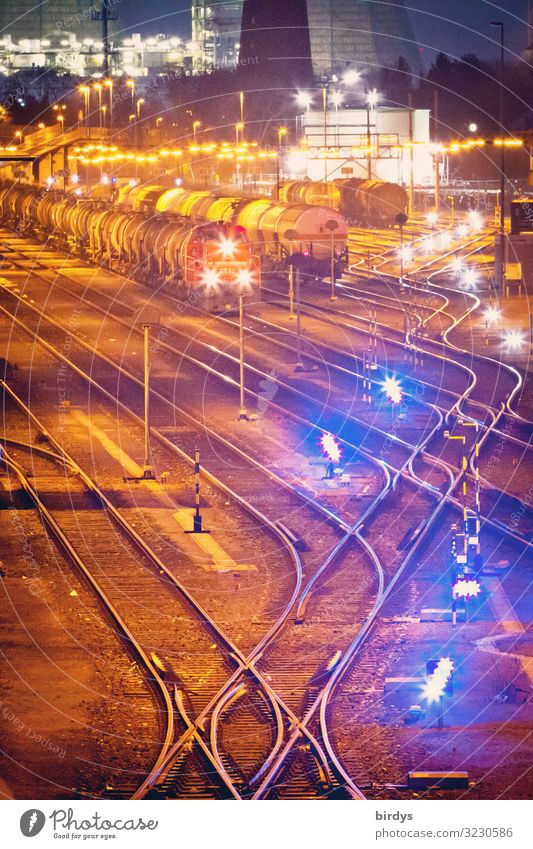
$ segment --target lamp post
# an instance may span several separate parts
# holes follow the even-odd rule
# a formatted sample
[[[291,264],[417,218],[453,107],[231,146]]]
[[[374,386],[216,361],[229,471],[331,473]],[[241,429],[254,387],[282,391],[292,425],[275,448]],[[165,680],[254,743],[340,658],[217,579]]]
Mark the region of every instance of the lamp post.
[[[334,249],[335,251],[334,242],[334,233],[338,226],[338,222],[333,219],[329,219],[324,226],[331,232],[330,266],[330,273],[331,289],[330,300],[334,302],[337,298],[335,292],[335,262]]]
[[[399,381],[394,377],[387,377],[383,384],[383,388],[387,397],[391,404],[392,419],[395,420],[395,406],[401,404],[403,397],[403,392]]]
[[[404,270],[404,262],[403,239],[403,228],[408,220],[408,216],[404,213],[398,213],[395,218],[395,223],[398,224],[400,232],[400,285],[403,286]]]
[[[144,453],[143,478],[151,480],[155,478],[151,462],[150,447],[150,365],[149,361],[150,341],[150,331],[153,326],[157,326],[160,320],[160,316],[157,310],[148,306],[140,309],[137,315],[136,323],[141,325],[143,329],[144,341]]]
[[[451,218],[451,226],[454,227],[455,223],[455,195],[451,194],[448,198],[450,202]]]
[[[150,324],[143,324],[144,336],[144,419],[145,429],[144,452],[144,461],[143,470],[145,478],[153,478],[153,471],[150,458],[150,431],[149,408],[149,346]]]
[[[473,457],[472,468],[474,475],[474,487],[476,530],[476,545],[477,553],[480,554],[480,527],[481,523],[480,512],[480,505],[479,460],[479,424],[475,421],[469,421],[460,418],[457,422],[459,426],[466,427],[473,427],[475,430],[475,439],[473,449]],[[463,520],[465,524],[465,553],[467,552],[468,546],[468,530],[466,526],[468,514],[467,481],[468,458],[466,447],[466,435],[451,435],[448,430],[443,433],[445,439],[461,441],[463,448],[461,460],[459,467],[463,477],[462,493],[463,497]]]
[[[297,336],[297,354],[295,368],[294,367],[295,372],[300,372],[304,371],[304,367],[302,359],[301,346],[301,300],[300,295],[301,275],[301,271],[298,265],[296,272],[296,304]]]
[[[97,82],[94,86],[95,91],[97,92],[98,100],[99,129],[100,139],[102,135],[102,85]]]
[[[332,94],[332,101],[335,108],[335,125],[334,144],[338,147],[340,147],[340,138],[339,119],[338,115],[339,111],[339,107],[342,103],[343,97],[342,93],[339,91],[334,91]]]
[[[500,254],[497,271],[497,283],[503,289],[505,273],[505,166],[505,146],[502,138],[502,143],[500,147],[500,214],[499,239],[500,243],[499,250]],[[500,21],[491,21],[491,26],[499,28],[500,34],[500,84],[499,113],[500,130],[503,137],[504,95],[504,24]]]
[[[290,244],[289,269],[289,285],[288,289],[289,303],[289,319],[295,319],[294,308],[294,266],[293,262],[294,242],[298,237],[298,233],[293,229],[290,229],[284,232],[284,237]]]
[[[237,277],[237,281],[239,305],[239,412],[238,421],[249,421],[249,417],[245,405],[245,388],[244,357],[244,299],[247,293],[251,290],[252,276],[250,272],[246,270],[241,270]]]
[[[89,86],[83,85],[78,88],[84,99],[84,121],[87,134],[87,137],[90,138],[89,110],[89,102],[90,90]]]
[[[327,86],[322,87],[323,108],[323,112],[324,152],[324,182],[327,182],[327,178],[328,174],[327,169],[327,104]]]
[[[246,420],[248,419],[245,407],[244,394],[244,294],[241,290],[239,293],[239,352],[240,374],[240,398],[239,421]]]
[[[192,125],[193,133],[193,141],[196,145],[197,135],[197,131],[198,129],[201,125],[201,121],[197,120],[195,120]]]
[[[236,136],[235,143],[236,146],[235,151],[235,181],[238,187],[240,183],[241,169],[239,157],[239,150],[240,138],[239,134],[242,130],[244,126],[242,122],[237,122],[235,125],[235,132]],[[244,187],[244,170],[243,172],[243,189]]]
[[[130,123],[133,123],[134,137],[134,148],[137,155],[138,142],[137,135],[137,122],[136,117],[137,111],[135,101],[135,84],[134,80],[127,80],[126,85],[131,89],[131,96],[132,112],[129,117]],[[137,180],[137,157],[135,160],[135,177]]]
[[[414,146],[413,117],[414,115],[412,105],[412,95],[410,92],[408,101],[409,107],[409,192],[408,211],[411,216],[414,209]]]
[[[287,128],[283,127],[278,127],[278,148],[276,162],[276,199],[279,200],[280,188],[280,170],[281,148],[281,144],[282,138],[287,132]]]
[[[243,131],[242,136],[242,140],[244,140],[244,91],[239,92],[240,115],[240,121],[241,127]]]
[[[103,117],[102,122],[104,129],[106,129],[107,123],[106,118],[107,108],[109,108],[105,105],[104,104],[101,108],[102,115]]]
[[[434,158],[433,156],[434,166],[434,212],[438,215],[440,211],[440,158],[441,148],[437,143],[433,148]]]
[[[142,146],[142,142],[141,121],[140,122],[141,114],[141,109],[145,102],[145,98],[137,98],[136,109],[136,120],[135,124],[136,132],[136,149],[137,147],[137,132],[139,132],[141,144]]]
[[[372,180],[372,166],[371,143],[371,125],[370,121],[371,109],[376,107],[379,98],[377,90],[373,89],[367,93],[367,179]]]
[[[305,109],[305,125],[303,118],[301,121],[298,115],[296,121],[296,129],[302,131],[302,135],[305,135],[304,127],[309,123],[309,116],[312,103],[312,96],[308,92],[302,91],[297,93],[297,104]]]

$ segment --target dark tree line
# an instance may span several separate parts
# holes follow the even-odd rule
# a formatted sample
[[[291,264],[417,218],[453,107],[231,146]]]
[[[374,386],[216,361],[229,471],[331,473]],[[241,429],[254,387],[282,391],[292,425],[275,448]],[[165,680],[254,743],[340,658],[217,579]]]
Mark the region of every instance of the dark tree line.
[[[378,88],[382,105],[396,105],[430,109],[433,116],[432,134],[443,141],[469,136],[469,124],[477,124],[481,136],[488,137],[520,131],[533,126],[533,76],[530,66],[526,62],[508,61],[505,75],[503,131],[499,123],[499,105],[500,87],[498,62],[481,60],[472,54],[453,60],[441,52],[426,73],[420,76],[414,75],[402,56],[394,66],[365,72],[360,88],[346,91],[345,104],[360,104],[365,89]],[[268,144],[275,144],[278,126],[284,122],[293,133],[296,117],[303,109],[297,102],[295,82],[290,77],[274,80],[260,66],[246,65],[233,71],[221,70],[198,76],[183,75],[172,67],[161,76],[136,81],[136,94],[144,99],[141,115],[147,133],[154,127],[158,116],[160,134],[168,140],[181,141],[191,136],[193,120],[202,122],[197,130],[199,137],[233,138],[235,124],[240,118],[239,91],[245,91],[245,119],[249,136]],[[54,120],[53,105],[60,101],[67,104],[66,124],[76,122],[82,103],[77,87],[84,80],[43,69],[33,69],[0,78],[0,104],[5,106],[15,125]],[[127,127],[132,108],[130,92],[117,80],[115,87],[114,117],[117,126]],[[315,106],[321,108],[320,83],[313,93]]]

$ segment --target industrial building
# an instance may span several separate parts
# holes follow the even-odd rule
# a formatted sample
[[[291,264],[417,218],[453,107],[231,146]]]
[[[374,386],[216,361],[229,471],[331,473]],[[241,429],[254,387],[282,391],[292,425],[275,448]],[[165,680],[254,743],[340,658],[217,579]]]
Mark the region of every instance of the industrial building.
[[[101,23],[97,20],[103,6],[103,0],[42,0],[36,3],[31,0],[3,0],[0,4],[0,32],[3,37],[9,37],[11,41],[16,43],[27,40],[44,42],[44,47],[66,33],[75,33],[79,41],[89,38],[96,39],[101,36]],[[116,17],[114,8],[119,6],[119,0],[107,0],[108,6],[114,12],[109,18]]]
[[[361,69],[395,65],[401,55],[405,58],[414,73],[420,71],[420,59],[402,0],[385,3],[369,3],[364,0],[293,0],[288,4],[283,0],[236,0],[212,4],[207,0],[191,0],[191,40],[167,33],[146,37],[134,32],[119,38],[119,0],[53,0],[36,6],[28,1],[5,0],[0,6],[0,73],[8,74],[24,68],[46,67],[81,75],[96,75],[104,65],[102,14],[107,9],[110,71],[135,76],[144,76],[170,68],[182,68],[185,72],[202,73],[244,64],[277,85],[308,84],[314,79],[329,79],[355,63]]]
[[[358,67],[372,69],[394,66],[402,55],[414,73],[419,72],[421,65],[420,56],[413,37],[407,13],[402,0],[393,0],[387,3],[369,3],[364,0],[298,0],[288,5],[281,0],[244,0],[241,51],[241,57],[258,57],[260,66],[268,65],[274,75],[280,63],[286,78],[290,81],[295,72],[302,73],[302,62],[309,62],[315,79],[328,79],[356,63]]]
[[[240,39],[243,1],[238,0],[213,4],[207,0],[193,0],[192,7],[192,39],[195,49],[194,69],[198,72],[204,72],[217,69],[234,67],[237,62],[240,43]]]
[[[355,62],[362,68],[377,69],[383,66],[394,66],[401,55],[406,59],[412,71],[418,72],[421,65],[418,49],[415,43],[407,13],[402,0],[393,0],[387,3],[370,3],[365,0],[307,0],[307,8],[313,68],[316,77],[329,77],[344,70],[348,64]]]

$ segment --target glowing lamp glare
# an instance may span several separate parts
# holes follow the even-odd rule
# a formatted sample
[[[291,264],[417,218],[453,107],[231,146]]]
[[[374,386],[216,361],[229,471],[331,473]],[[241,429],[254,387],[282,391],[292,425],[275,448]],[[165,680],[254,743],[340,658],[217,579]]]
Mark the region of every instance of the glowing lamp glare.
[[[324,432],[321,437],[320,444],[321,442],[321,447],[324,453],[332,462],[337,463],[340,461],[341,453],[341,448],[335,436],[328,432]]]
[[[383,388],[388,398],[392,403],[397,404],[401,403],[402,399],[402,392],[401,387],[397,379],[393,377],[387,377],[383,384]]]

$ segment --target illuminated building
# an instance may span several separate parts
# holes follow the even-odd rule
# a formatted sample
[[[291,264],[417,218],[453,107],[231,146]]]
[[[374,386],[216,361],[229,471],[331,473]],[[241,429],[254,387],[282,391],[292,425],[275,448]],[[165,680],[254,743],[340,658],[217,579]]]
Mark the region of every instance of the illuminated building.
[[[328,177],[378,179],[408,185],[412,163],[414,185],[431,185],[433,178],[433,162],[430,143],[430,110],[378,107],[374,108],[334,109],[328,107],[325,123],[323,109],[312,109],[299,117],[303,139],[308,156],[306,177],[320,181],[324,176],[324,151],[326,151],[326,169]],[[412,135],[412,154],[409,146]]]
[[[102,3],[88,0],[47,0],[47,2],[33,2],[33,0],[3,0],[0,4],[0,31],[3,36],[7,35],[14,43],[24,40],[37,41],[46,41],[65,33],[75,33],[78,41],[88,38],[98,39],[101,35],[101,23],[94,19],[96,14],[101,8]],[[113,0],[109,4],[113,9]]]

